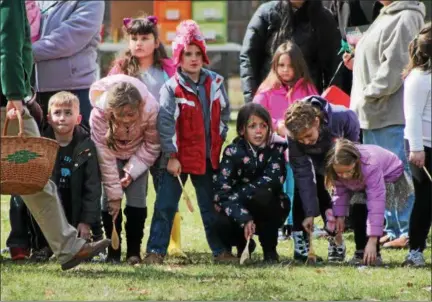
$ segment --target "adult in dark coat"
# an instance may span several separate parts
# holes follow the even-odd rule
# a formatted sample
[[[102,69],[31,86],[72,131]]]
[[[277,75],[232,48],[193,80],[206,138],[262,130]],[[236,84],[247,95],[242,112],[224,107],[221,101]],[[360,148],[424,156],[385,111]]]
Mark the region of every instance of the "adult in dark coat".
[[[338,53],[341,42],[341,36],[333,15],[323,5],[321,1],[311,0],[280,0],[264,3],[258,8],[249,23],[244,38],[240,58],[240,73],[245,102],[251,102],[258,87],[269,73],[272,57],[277,47],[287,40],[292,40],[301,48],[313,80],[319,92],[327,87],[341,59]],[[337,78],[333,84],[337,84]]]

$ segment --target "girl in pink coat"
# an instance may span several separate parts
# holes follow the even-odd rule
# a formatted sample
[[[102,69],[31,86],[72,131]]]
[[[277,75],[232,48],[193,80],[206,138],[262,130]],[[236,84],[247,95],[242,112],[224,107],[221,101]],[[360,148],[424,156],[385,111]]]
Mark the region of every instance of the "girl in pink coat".
[[[119,225],[122,198],[125,192],[126,198],[126,206],[124,212],[127,218],[125,226],[127,245],[127,260],[131,265],[141,262],[140,254],[144,225],[147,214],[146,200],[148,176],[148,170],[154,164],[160,153],[159,135],[156,128],[159,104],[140,80],[126,75],[112,75],[95,82],[90,89],[90,98],[93,109],[90,117],[91,137],[96,146],[100,166],[103,189],[103,201],[102,205],[103,217],[110,215],[111,229],[105,228],[106,236],[110,239],[112,230],[112,221]],[[120,248],[116,251],[110,248],[108,252],[108,260],[114,262],[120,262]],[[117,229],[118,234],[121,230]]]
[[[273,131],[283,137],[287,137],[287,131],[284,122],[284,116],[287,109],[295,101],[311,95],[317,95],[318,93],[310,76],[309,71],[301,50],[294,42],[288,41],[278,47],[273,57],[269,74],[265,80],[260,86],[252,102],[262,104],[269,112],[272,118]],[[294,192],[294,183],[293,172],[288,162],[287,165],[287,175],[284,190],[289,196],[292,204]],[[279,230],[279,239],[283,240],[290,236],[292,223],[292,214],[291,212],[284,227]]]
[[[136,77],[146,85],[149,91],[159,103],[160,97],[160,91],[164,83],[170,79],[174,74],[176,70],[174,63],[167,55],[164,46],[159,40],[158,21],[155,16],[143,16],[138,18],[123,18],[123,27],[124,33],[128,40],[128,47],[124,53],[112,63],[113,65],[108,75],[119,74],[123,74]],[[154,165],[150,167],[150,171],[153,181],[154,189],[157,195],[159,187],[160,179],[166,165],[159,156]],[[174,255],[183,255],[180,249],[180,240],[173,236],[171,238],[169,251],[171,251],[171,247],[176,247]],[[112,225],[109,215],[105,212],[104,224],[106,228],[111,229]],[[179,212],[177,212],[175,218],[176,223],[173,225],[179,229],[180,225],[180,219]],[[121,229],[121,222],[122,218],[120,212],[118,222],[118,229]],[[120,255],[118,250],[116,254],[117,259]],[[178,233],[173,229],[173,235]]]

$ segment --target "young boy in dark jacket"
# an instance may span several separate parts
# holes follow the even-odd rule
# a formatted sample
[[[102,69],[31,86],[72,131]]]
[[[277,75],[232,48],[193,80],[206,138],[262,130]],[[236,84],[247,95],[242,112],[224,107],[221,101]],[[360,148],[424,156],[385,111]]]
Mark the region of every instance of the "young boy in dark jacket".
[[[51,97],[48,106],[48,126],[44,129],[43,136],[48,138],[55,139],[60,145],[54,169],[51,178],[57,186],[60,199],[68,222],[77,229],[80,237],[87,240],[91,239],[91,231],[94,226],[101,225],[101,208],[100,204],[101,192],[101,184],[99,168],[94,144],[90,138],[90,134],[84,127],[80,125],[81,119],[79,108],[79,100],[74,94],[67,92],[59,92]],[[44,237],[36,223],[32,223],[35,230],[35,237],[33,243],[37,246],[32,255],[32,259],[42,261],[47,260],[53,255]],[[100,237],[100,234],[92,234]]]
[[[307,260],[309,235],[304,234],[303,230],[309,233],[313,231],[314,217],[321,214],[328,230],[332,233],[335,221],[332,211],[331,198],[324,185],[324,171],[326,154],[333,146],[335,139],[342,137],[354,141],[359,141],[360,126],[356,114],[342,106],[335,106],[318,96],[310,96],[293,104],[288,108],[285,118],[285,125],[288,129],[289,151],[289,159],[294,173],[295,187],[293,209],[293,236],[295,247],[294,258],[298,260]],[[343,261],[345,257],[345,245],[339,241],[337,245],[334,240],[329,240],[328,257],[329,261]]]

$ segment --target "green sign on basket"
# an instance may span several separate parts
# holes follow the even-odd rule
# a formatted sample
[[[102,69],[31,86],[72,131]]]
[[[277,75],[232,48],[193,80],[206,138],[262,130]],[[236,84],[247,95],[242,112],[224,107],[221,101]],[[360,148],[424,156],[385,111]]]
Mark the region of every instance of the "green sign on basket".
[[[21,150],[7,156],[7,158],[4,158],[3,161],[7,161],[12,163],[21,164],[25,163],[42,156],[34,152],[27,150]]]

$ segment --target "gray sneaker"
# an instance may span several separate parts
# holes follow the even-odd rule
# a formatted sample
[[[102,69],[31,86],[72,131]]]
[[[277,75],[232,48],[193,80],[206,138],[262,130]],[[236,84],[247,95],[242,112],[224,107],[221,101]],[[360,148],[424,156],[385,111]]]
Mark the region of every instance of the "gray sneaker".
[[[410,250],[410,251],[406,257],[405,261],[403,262],[403,266],[423,267],[424,266],[426,265],[423,253],[418,250]]]

